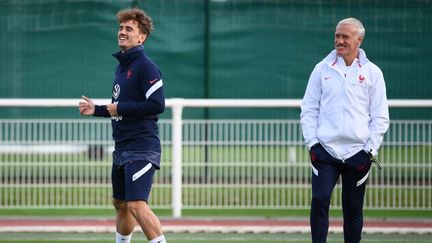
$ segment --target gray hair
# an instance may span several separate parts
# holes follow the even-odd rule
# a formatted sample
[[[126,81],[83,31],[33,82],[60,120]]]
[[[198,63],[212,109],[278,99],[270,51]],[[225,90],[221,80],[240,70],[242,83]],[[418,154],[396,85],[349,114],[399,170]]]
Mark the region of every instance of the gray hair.
[[[358,35],[364,38],[365,34],[365,28],[364,28],[362,23],[357,19],[353,18],[346,18],[338,22],[338,24],[336,28],[340,26],[340,25],[347,24],[352,24],[356,26],[357,26],[357,31]]]

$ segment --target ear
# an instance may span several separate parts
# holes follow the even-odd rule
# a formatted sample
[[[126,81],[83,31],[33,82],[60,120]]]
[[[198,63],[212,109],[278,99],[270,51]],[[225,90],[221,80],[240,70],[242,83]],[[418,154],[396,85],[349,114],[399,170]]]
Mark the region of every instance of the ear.
[[[145,34],[140,34],[140,44],[143,44],[146,39],[147,39],[147,35]]]
[[[361,44],[363,40],[363,37],[359,35],[358,38],[359,44]]]

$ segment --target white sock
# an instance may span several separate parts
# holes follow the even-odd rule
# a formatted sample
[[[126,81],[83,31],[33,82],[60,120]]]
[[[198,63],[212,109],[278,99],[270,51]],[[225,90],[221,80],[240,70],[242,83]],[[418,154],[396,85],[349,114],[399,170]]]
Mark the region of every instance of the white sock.
[[[161,235],[149,241],[149,243],[167,243],[166,239],[165,239],[164,235]]]
[[[129,243],[131,242],[132,234],[128,235],[129,236],[124,236],[120,234],[117,231],[116,233],[116,243]]]

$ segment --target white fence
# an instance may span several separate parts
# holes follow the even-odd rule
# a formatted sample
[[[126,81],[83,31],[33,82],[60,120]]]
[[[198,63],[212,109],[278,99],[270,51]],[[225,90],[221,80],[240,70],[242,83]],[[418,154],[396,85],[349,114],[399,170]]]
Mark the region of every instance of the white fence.
[[[161,120],[159,128],[163,145],[162,168],[156,174],[150,203],[154,207],[173,209],[173,216],[180,217],[182,208],[308,208],[310,201],[310,170],[308,154],[303,144],[299,120],[182,120],[182,110],[189,107],[275,107],[298,108],[301,100],[202,100],[168,99],[167,106],[172,108],[173,120]],[[7,119],[0,120],[0,208],[51,207],[110,207],[111,194],[110,175],[112,145],[110,119],[84,119],[79,120]],[[392,121],[379,155],[383,170],[373,169],[366,196],[365,208],[381,209],[432,210],[432,120],[408,121]],[[79,100],[67,99],[33,100],[10,99],[0,99],[0,107],[76,107]],[[432,100],[391,100],[388,104],[392,107],[432,107]],[[333,195],[332,207],[340,207],[340,186]],[[95,100],[96,103],[107,103],[109,100]]]

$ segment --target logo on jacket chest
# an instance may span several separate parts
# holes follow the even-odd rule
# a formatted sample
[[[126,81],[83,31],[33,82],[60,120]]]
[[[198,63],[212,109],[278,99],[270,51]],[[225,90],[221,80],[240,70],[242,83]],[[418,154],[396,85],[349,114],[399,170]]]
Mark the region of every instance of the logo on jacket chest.
[[[120,93],[120,86],[119,84],[115,84],[115,86],[113,88],[112,96],[115,100],[116,99],[119,97]]]
[[[365,77],[364,76],[360,74],[358,78],[358,82],[361,83],[363,83],[365,81]]]
[[[366,89],[368,87],[367,83],[367,79],[363,74],[359,74],[358,76],[353,77],[352,81],[351,81],[353,86],[360,87],[358,88]]]

